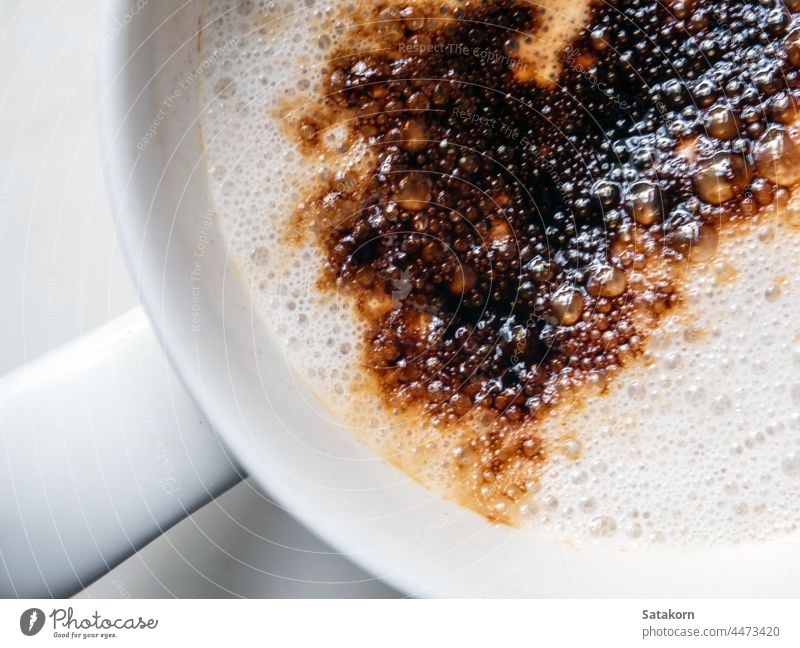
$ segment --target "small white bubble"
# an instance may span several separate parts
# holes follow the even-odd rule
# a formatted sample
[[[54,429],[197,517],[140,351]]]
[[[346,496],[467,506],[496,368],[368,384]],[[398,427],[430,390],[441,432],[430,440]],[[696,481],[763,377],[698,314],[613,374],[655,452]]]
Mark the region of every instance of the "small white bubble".
[[[740,487],[734,482],[727,482],[724,487],[724,492],[729,495],[737,493]]]
[[[643,530],[641,524],[635,522],[628,524],[625,528],[624,533],[628,538],[635,539],[641,537]]]
[[[790,452],[782,461],[781,466],[784,473],[788,476],[794,478],[800,478],[800,453],[796,452]]]
[[[713,413],[720,415],[730,410],[732,406],[732,402],[729,396],[723,395],[715,398],[711,408]]]
[[[606,464],[603,460],[598,458],[592,461],[590,465],[590,470],[593,474],[597,475],[601,475],[607,472],[607,468]]]
[[[260,246],[255,248],[254,248],[250,256],[251,259],[255,265],[260,266],[267,265],[270,259],[270,255],[269,251],[266,247]]]
[[[633,381],[628,388],[628,392],[631,397],[636,400],[641,400],[645,397],[646,391],[645,386],[638,381]]]
[[[571,480],[573,484],[581,484],[585,483],[588,479],[588,474],[583,470],[579,469],[572,472],[571,476]]]
[[[563,445],[563,452],[566,457],[570,459],[577,459],[581,456],[582,450],[582,444],[578,441],[573,439],[566,441]]]
[[[591,520],[589,530],[592,535],[598,537],[610,537],[616,532],[617,524],[614,519],[608,516],[598,516]]]

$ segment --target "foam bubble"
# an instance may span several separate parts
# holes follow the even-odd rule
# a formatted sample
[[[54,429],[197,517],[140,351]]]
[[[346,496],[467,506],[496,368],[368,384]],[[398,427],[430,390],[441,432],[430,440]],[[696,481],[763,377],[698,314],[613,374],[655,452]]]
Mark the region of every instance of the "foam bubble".
[[[762,540],[792,533],[800,523],[800,387],[796,378],[800,355],[800,331],[796,321],[800,282],[781,279],[795,276],[800,233],[769,213],[747,233],[723,232],[713,246],[716,256],[690,273],[685,306],[669,316],[649,342],[647,358],[625,369],[603,394],[591,397],[584,408],[555,408],[538,427],[550,452],[538,484],[531,484],[522,523],[574,541],[614,543],[623,546],[659,543],[713,545]],[[283,228],[300,200],[303,183],[332,171],[323,160],[309,164],[286,134],[278,116],[289,98],[294,104],[313,101],[325,53],[342,44],[337,2],[209,0],[201,56],[204,60],[202,133],[206,150],[212,196],[232,258],[251,290],[255,305],[285,353],[288,362],[340,421],[358,427],[357,434],[374,448],[414,468],[413,472],[434,490],[452,496],[462,484],[452,484],[453,467],[476,451],[457,433],[445,435],[423,420],[385,409],[371,396],[369,371],[360,365],[358,352],[364,331],[348,299],[316,290],[322,259],[313,243],[286,244]],[[342,150],[342,134],[333,133],[328,147]],[[233,36],[238,39],[236,48],[224,48]],[[310,403],[327,417],[326,409]]]
[[[650,362],[630,366],[605,395],[591,400],[581,411],[549,418],[541,431],[553,441],[567,434],[581,438],[582,450],[578,459],[562,452],[543,468],[541,497],[562,502],[566,510],[577,509],[586,498],[596,498],[599,506],[581,520],[533,516],[527,524],[543,524],[574,540],[602,537],[600,519],[620,520],[631,510],[646,512],[623,526],[624,543],[729,544],[784,535],[800,516],[798,475],[800,471],[795,368],[791,350],[798,333],[795,308],[800,292],[795,282],[783,282],[781,293],[766,301],[763,287],[774,285],[777,277],[793,275],[795,252],[800,246],[800,232],[776,223],[774,228],[786,254],[775,254],[773,243],[758,236],[756,225],[742,233],[724,232],[716,262],[733,263],[739,271],[736,280],[717,285],[711,264],[691,274],[687,290],[702,295],[667,319],[650,345]],[[607,472],[592,470],[596,465],[607,465]]]

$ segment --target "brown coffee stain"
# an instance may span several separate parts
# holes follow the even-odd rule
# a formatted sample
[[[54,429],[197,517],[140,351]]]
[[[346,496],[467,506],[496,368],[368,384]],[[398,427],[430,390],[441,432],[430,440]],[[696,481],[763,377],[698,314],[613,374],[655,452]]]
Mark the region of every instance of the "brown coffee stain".
[[[348,10],[348,45],[330,54],[322,95],[314,106],[287,103],[282,112],[290,136],[305,156],[330,167],[308,190],[286,237],[297,242],[311,235],[328,261],[319,287],[347,295],[360,321],[369,324],[360,356],[367,371],[357,389],[384,404],[399,428],[418,429],[422,420],[450,454],[444,495],[497,522],[512,523],[518,506],[536,490],[544,462],[562,449],[536,432],[543,417],[582,410],[604,395],[624,368],[654,362],[647,343],[666,315],[680,320],[686,273],[712,271],[718,285],[735,280],[740,270],[730,261],[717,261],[721,237],[754,236],[753,225],[775,216],[800,225],[800,193],[782,183],[788,171],[759,151],[768,128],[785,129],[789,140],[800,141],[796,123],[779,99],[794,92],[767,79],[758,101],[770,101],[770,117],[761,121],[744,97],[738,120],[749,150],[721,128],[715,138],[700,130],[721,97],[697,83],[689,90],[670,78],[656,91],[650,86],[652,106],[623,103],[642,101],[622,84],[596,97],[595,80],[617,70],[604,17],[616,15],[602,4],[546,2],[532,13],[528,3],[508,1],[491,4],[384,3]],[[638,111],[642,119],[665,119],[667,147],[652,139],[610,156],[602,141],[581,132],[573,153],[563,153],[552,136],[535,137],[537,173],[527,179],[565,191],[552,176],[563,164],[570,183],[580,187],[562,200],[543,193],[546,231],[521,229],[531,205],[513,182],[487,164],[519,139],[511,130],[525,122],[511,111],[499,126],[482,101],[499,113],[521,97],[530,102],[536,126],[565,139],[588,102],[597,110]],[[499,276],[511,282],[524,263],[532,294],[517,304],[518,285],[503,293],[480,292],[494,265],[480,265],[488,257],[516,269]],[[711,20],[696,7],[672,5],[677,15],[659,46],[677,47],[689,26],[701,34]],[[432,57],[445,53],[474,88],[493,86],[506,92],[507,104],[492,104],[493,95],[445,80],[449,70]],[[429,457],[392,456],[389,460],[420,479],[429,468]],[[546,234],[551,258],[522,257],[522,248]],[[570,274],[569,261],[551,262],[583,244],[582,271]],[[584,180],[572,160],[606,155]],[[480,339],[482,299],[499,313]],[[683,327],[686,342],[699,342],[709,333],[686,320]],[[509,19],[509,38],[501,42],[490,33],[494,19]],[[532,309],[514,328],[504,328],[516,308]],[[439,142],[460,144],[464,150],[448,159]],[[452,48],[480,35],[490,47]],[[632,9],[667,11],[659,3],[630,2]],[[575,222],[596,228],[580,241]],[[521,166],[528,160],[509,154],[502,164]],[[409,259],[425,279],[402,269]],[[525,379],[508,377],[524,363]],[[698,117],[688,109],[700,105],[709,112]],[[484,345],[464,352],[473,336]],[[626,144],[621,126],[613,146]],[[578,93],[584,103],[573,106],[567,99]],[[466,366],[463,382],[452,363]],[[562,209],[570,215],[561,219],[550,212]],[[343,129],[346,136],[330,138],[330,132]],[[438,249],[435,240],[446,240],[447,250]],[[447,208],[460,217],[448,221]],[[599,212],[589,197],[603,204]]]

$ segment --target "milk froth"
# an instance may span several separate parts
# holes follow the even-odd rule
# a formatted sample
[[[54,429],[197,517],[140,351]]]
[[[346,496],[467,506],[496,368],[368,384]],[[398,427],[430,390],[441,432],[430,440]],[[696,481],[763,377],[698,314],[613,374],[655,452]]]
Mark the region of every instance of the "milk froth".
[[[723,230],[715,259],[692,268],[683,287],[685,302],[667,317],[648,341],[648,353],[618,374],[605,392],[562,404],[534,427],[548,447],[548,458],[523,505],[512,513],[518,524],[549,528],[555,537],[625,546],[654,544],[729,544],[770,539],[794,533],[800,516],[800,326],[794,321],[800,289],[795,278],[800,232],[783,213],[766,212],[753,222]],[[454,480],[452,466],[458,462],[462,439],[457,430],[444,435],[423,416],[387,410],[372,392],[370,369],[362,364],[363,327],[350,298],[318,288],[323,259],[313,240],[288,241],[289,225],[307,187],[371,155],[365,146],[350,147],[343,162],[341,133],[332,132],[312,161],[300,149],[285,127],[291,111],[316,106],[326,54],[342,45],[347,33],[340,2],[242,2],[208,0],[200,57],[215,61],[202,85],[202,130],[212,199],[233,259],[268,327],[299,377],[320,397],[309,404],[323,419],[351,427],[362,440],[440,494],[457,499],[463,485]],[[213,57],[234,36],[240,45],[224,58]]]

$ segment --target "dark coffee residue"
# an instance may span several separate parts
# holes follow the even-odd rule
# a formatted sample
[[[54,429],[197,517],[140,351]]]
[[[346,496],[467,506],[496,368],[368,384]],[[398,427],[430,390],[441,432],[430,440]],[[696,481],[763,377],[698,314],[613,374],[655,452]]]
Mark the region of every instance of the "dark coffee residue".
[[[375,159],[366,178],[341,175],[318,194],[319,231],[331,279],[354,295],[371,327],[364,361],[373,368],[387,401],[399,408],[420,404],[436,422],[453,423],[478,406],[494,413],[506,427],[538,416],[567,392],[591,384],[600,385],[641,352],[648,332],[680,299],[672,268],[713,257],[720,225],[753,215],[764,206],[784,202],[800,174],[800,150],[791,135],[800,65],[800,2],[750,1],[722,2],[603,1],[592,5],[590,24],[560,53],[561,73],[553,86],[518,81],[518,67],[536,63],[515,58],[526,38],[543,38],[541,18],[531,3],[507,0],[443,10],[434,5],[380,5],[364,11],[362,27],[353,27],[346,47],[331,55],[323,91],[325,108],[335,115],[348,115],[353,133],[367,142]],[[304,139],[312,142],[324,125],[309,119],[300,126]],[[512,451],[537,457],[538,443],[525,436]]]

